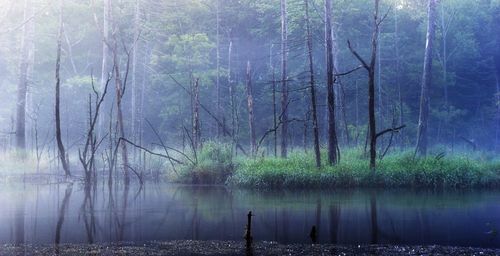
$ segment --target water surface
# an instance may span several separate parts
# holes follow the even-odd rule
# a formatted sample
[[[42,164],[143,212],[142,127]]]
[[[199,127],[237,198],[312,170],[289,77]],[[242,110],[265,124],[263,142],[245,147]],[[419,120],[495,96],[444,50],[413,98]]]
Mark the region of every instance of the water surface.
[[[119,241],[136,242],[186,239],[205,240],[241,240],[246,222],[246,215],[249,210],[254,211],[253,234],[255,240],[272,240],[284,243],[310,243],[309,232],[313,225],[319,226],[319,243],[350,244],[368,244],[373,243],[419,245],[430,244],[500,248],[500,239],[496,231],[500,228],[500,191],[462,191],[360,190],[329,190],[259,191],[227,188],[219,186],[186,186],[157,183],[148,183],[139,191],[139,186],[131,185],[128,189],[120,185],[113,186],[101,185],[89,191],[82,186],[62,184],[56,185],[5,184],[0,187],[0,243],[31,243],[38,244],[115,242]]]

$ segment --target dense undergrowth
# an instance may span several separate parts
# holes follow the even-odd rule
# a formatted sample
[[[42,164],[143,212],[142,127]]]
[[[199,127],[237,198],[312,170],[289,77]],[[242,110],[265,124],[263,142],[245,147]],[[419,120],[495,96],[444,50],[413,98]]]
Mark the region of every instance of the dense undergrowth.
[[[187,183],[197,183],[224,184],[241,187],[264,188],[304,188],[367,187],[424,187],[437,188],[442,187],[453,188],[492,187],[500,185],[500,158],[484,153],[464,152],[444,155],[440,154],[414,159],[412,150],[389,154],[383,160],[378,160],[375,175],[370,172],[368,161],[362,150],[356,148],[343,150],[340,163],[334,166],[326,165],[326,154],[322,156],[323,162],[322,168],[316,169],[312,152],[295,151],[286,159],[271,157],[258,157],[254,159],[244,157],[232,158],[230,147],[223,144],[208,143],[198,155],[198,164],[187,166],[182,170],[177,181]]]

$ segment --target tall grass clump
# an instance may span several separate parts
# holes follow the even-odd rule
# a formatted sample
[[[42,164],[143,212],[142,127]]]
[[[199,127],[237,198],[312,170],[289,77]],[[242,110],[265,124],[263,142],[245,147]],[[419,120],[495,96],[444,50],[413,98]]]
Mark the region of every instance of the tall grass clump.
[[[231,144],[223,143],[213,141],[209,141],[204,143],[202,147],[195,154],[193,153],[192,158],[195,162],[184,165],[179,171],[175,181],[183,183],[202,184],[224,184],[228,177],[233,173],[234,167],[232,155]]]

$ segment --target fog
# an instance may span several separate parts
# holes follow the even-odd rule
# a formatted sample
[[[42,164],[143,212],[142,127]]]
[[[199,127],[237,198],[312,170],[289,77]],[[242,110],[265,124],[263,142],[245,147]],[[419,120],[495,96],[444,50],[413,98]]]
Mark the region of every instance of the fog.
[[[114,66],[118,66],[123,94],[121,104],[124,128],[123,136],[138,144],[149,146],[158,140],[151,128],[155,128],[168,145],[177,148],[187,148],[186,130],[194,130],[193,90],[195,82],[199,78],[199,138],[200,142],[212,140],[232,141],[249,151],[251,132],[249,127],[246,80],[247,61],[251,64],[250,76],[253,89],[254,132],[257,139],[274,128],[283,108],[287,104],[288,148],[312,147],[312,124],[306,24],[304,16],[304,1],[289,1],[287,8],[286,78],[289,103],[282,103],[282,45],[279,1],[180,0],[176,1],[111,1],[108,7],[101,1],[63,1],[62,5],[57,1],[30,0],[20,1],[3,0],[0,31],[1,123],[3,151],[9,151],[16,147],[16,135],[23,131],[19,127],[22,117],[15,111],[25,98],[25,131],[26,149],[32,151],[42,147],[48,151],[55,146],[55,75],[58,39],[61,39],[60,102],[62,140],[71,155],[84,146],[89,124],[89,97],[93,97],[92,80],[98,93],[102,94],[104,80],[110,79],[108,91],[99,114],[96,131],[100,138],[120,133],[115,124],[117,117]],[[460,148],[494,151],[499,149],[499,131],[498,78],[500,71],[499,14],[497,1],[446,0],[437,5],[429,89],[428,147],[445,151]],[[379,15],[384,18],[380,25],[375,70],[375,106],[377,126],[381,130],[402,125],[407,125],[393,139],[396,146],[415,147],[417,135],[427,26],[426,1],[381,1]],[[333,54],[335,73],[343,73],[355,68],[361,64],[348,48],[347,40],[367,62],[371,51],[373,1],[334,1],[332,8]],[[337,138],[341,148],[365,145],[368,120],[367,70],[361,69],[346,75],[336,77],[334,87]],[[326,146],[328,133],[327,72],[325,61],[324,14],[322,1],[309,1],[313,69],[317,90],[317,113],[321,146]],[[273,132],[262,140],[262,154],[273,154]],[[25,96],[20,93],[20,87],[24,82],[27,89]],[[381,139],[379,148],[388,143],[388,136]],[[59,38],[60,17],[62,11],[62,33]],[[273,109],[273,86],[275,86],[275,101]]]

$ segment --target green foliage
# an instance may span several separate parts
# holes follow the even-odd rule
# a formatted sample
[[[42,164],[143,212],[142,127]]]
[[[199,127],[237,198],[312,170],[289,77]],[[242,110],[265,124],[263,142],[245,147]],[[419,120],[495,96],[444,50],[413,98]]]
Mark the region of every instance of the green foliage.
[[[413,160],[413,152],[409,151],[389,155],[379,162],[375,176],[370,173],[368,159],[364,158],[361,149],[350,149],[343,152],[341,163],[333,167],[325,165],[319,170],[315,168],[313,154],[295,153],[287,159],[275,158],[263,158],[255,160],[243,159],[229,181],[233,185],[246,187],[269,188],[326,187],[330,188],[341,187],[425,187],[435,188],[446,187],[454,188],[477,187],[487,187],[500,184],[500,159],[484,161],[478,156],[471,156],[467,154],[457,154],[441,158],[433,156]]]
[[[232,156],[231,145],[212,141],[204,143],[204,144],[197,154],[195,163],[184,166],[180,171],[176,181],[183,183],[202,184],[223,184],[232,173],[234,168]]]

